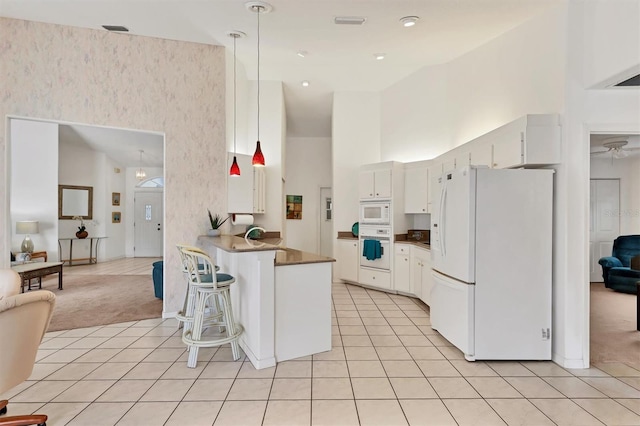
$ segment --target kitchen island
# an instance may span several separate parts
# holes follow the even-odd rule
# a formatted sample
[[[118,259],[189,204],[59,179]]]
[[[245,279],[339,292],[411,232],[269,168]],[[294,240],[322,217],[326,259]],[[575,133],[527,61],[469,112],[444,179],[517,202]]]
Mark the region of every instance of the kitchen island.
[[[280,239],[246,240],[238,236],[223,235],[218,237],[200,236],[197,243],[214,259],[221,270],[234,276],[237,282],[230,288],[235,320],[244,326],[245,331],[239,340],[240,345],[256,369],[271,367],[278,362],[331,350],[331,270],[334,259],[278,246]]]

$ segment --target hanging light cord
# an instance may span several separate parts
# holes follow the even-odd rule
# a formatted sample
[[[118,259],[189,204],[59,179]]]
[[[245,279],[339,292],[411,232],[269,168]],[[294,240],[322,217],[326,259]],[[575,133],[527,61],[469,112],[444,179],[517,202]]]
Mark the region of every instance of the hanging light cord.
[[[256,6],[257,12],[257,140],[260,141],[260,14],[263,7],[261,6]]]
[[[234,33],[233,37],[234,51],[234,157],[235,159],[236,151],[236,111],[237,107],[236,100],[236,42],[238,35]]]

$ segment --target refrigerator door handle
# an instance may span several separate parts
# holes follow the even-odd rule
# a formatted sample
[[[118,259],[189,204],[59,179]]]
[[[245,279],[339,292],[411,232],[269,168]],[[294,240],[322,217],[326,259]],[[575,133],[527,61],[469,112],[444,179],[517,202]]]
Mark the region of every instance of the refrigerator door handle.
[[[440,238],[439,237],[441,255],[446,258],[446,254],[445,245],[446,247],[445,238],[446,238],[445,231],[446,227],[445,225],[446,217],[445,219],[446,209],[446,199],[447,193],[446,180],[443,183],[441,195],[440,200],[440,232],[439,230]]]

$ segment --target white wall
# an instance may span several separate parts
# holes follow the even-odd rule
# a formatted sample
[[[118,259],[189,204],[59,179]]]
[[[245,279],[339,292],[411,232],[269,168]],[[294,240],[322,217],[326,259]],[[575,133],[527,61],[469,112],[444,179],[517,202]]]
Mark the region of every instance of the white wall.
[[[39,222],[39,233],[30,236],[34,245],[34,251],[47,251],[49,261],[56,261],[58,257],[58,125],[53,123],[46,123],[24,120],[12,119],[9,124],[12,143],[10,155],[11,182],[10,191],[10,201],[11,207],[10,216],[11,252],[20,252],[20,247],[26,235],[16,235],[16,222],[23,220],[35,220]]]
[[[350,231],[353,224],[358,221],[358,173],[361,165],[381,162],[380,148],[381,96],[380,92],[338,92],[334,94],[333,105],[332,134],[332,145],[334,224],[333,233],[335,237],[339,231]],[[334,246],[334,253],[338,252]]]
[[[332,183],[331,168],[331,138],[288,138],[286,146],[287,164],[287,176],[285,184],[285,195],[303,195],[303,211],[301,220],[293,219],[286,220],[286,246],[313,253],[318,253],[319,243],[320,199],[320,187],[331,187]]]
[[[434,158],[450,148],[450,126],[449,101],[447,95],[446,65],[438,65],[424,68],[384,90],[381,94],[381,160],[386,161],[410,162]]]
[[[590,174],[591,179],[610,179],[615,178],[620,179],[620,235],[640,234],[640,155],[636,155],[620,159],[611,159],[611,156],[603,155],[598,158],[592,157],[591,161]]]
[[[584,84],[587,89],[594,86],[601,87],[622,81],[640,72],[640,65],[637,60],[640,49],[640,29],[638,25],[638,18],[640,14],[640,3],[636,0],[628,0],[606,1],[583,1],[584,8],[585,27],[584,40],[585,61],[584,74]]]

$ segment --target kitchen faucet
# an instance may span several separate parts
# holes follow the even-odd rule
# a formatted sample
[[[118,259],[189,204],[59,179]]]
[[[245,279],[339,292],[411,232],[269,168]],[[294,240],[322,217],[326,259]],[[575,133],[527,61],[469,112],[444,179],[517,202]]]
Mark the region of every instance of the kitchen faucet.
[[[248,245],[249,243],[250,245],[248,237],[251,232],[255,230],[262,230],[260,231],[265,232],[267,231],[263,228],[258,226],[256,226],[249,228],[246,232],[244,238]]]

